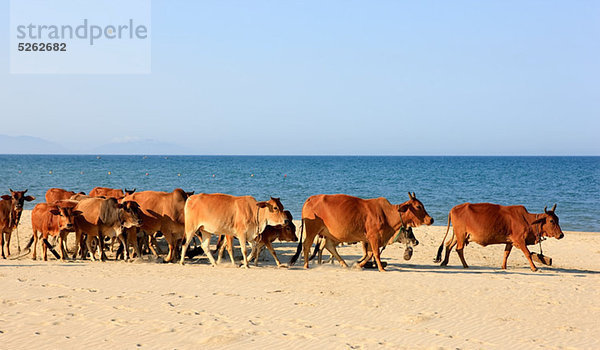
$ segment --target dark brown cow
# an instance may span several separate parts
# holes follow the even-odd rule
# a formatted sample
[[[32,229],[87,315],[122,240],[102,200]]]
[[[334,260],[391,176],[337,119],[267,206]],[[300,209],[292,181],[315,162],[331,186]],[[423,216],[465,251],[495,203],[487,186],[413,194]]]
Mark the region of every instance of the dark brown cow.
[[[36,198],[32,196],[26,196],[25,194],[28,190],[20,191],[14,191],[10,188],[11,195],[2,195],[0,202],[0,242],[2,259],[7,257],[5,256],[10,254],[10,241],[13,230],[17,228],[22,214],[24,202],[27,201],[32,201]],[[4,249],[4,242],[6,242],[6,255]]]
[[[78,202],[74,209],[82,213],[75,218],[76,244],[74,259],[77,255],[83,233],[87,234],[86,244],[92,260],[95,260],[95,255],[91,245],[92,241],[97,237],[99,242],[98,247],[101,261],[105,259],[103,248],[104,236],[113,237],[117,236],[123,244],[126,244],[123,234],[123,228],[128,228],[141,225],[137,203],[120,203],[114,198],[87,198]]]
[[[73,209],[78,204],[73,201],[59,201],[51,204],[47,203],[40,203],[35,206],[31,214],[33,237],[33,250],[32,259],[36,260],[37,245],[40,234],[45,241],[49,236],[59,237],[59,243],[61,250],[61,260],[68,256],[65,246],[65,239],[68,233],[74,231],[74,225],[75,217],[82,213]],[[43,260],[47,261],[47,246],[43,242]]]
[[[136,189],[131,190],[123,189],[125,190],[119,189],[115,189],[104,187],[95,187],[90,191],[89,195],[92,197],[99,197],[114,198],[119,200],[126,196],[134,193]]]
[[[486,246],[492,244],[506,244],[502,268],[506,269],[507,260],[513,246],[522,250],[529,262],[532,272],[537,270],[527,246],[538,243],[542,237],[553,237],[561,240],[564,236],[559,224],[559,220],[555,213],[556,203],[550,211],[544,208],[544,213],[538,214],[529,213],[524,206],[505,206],[488,203],[463,203],[452,208],[449,213],[447,230],[434,262],[440,262],[444,243],[452,223],[453,229],[453,237],[446,244],[445,258],[440,266],[447,266],[451,250],[456,244],[456,250],[464,268],[468,267],[464,258],[463,249],[470,241]]]
[[[209,248],[210,239],[213,234],[233,235],[239,240],[242,253],[244,267],[248,268],[248,260],[246,252],[246,241],[254,247],[256,237],[269,225],[274,226],[288,224],[288,219],[284,213],[284,209],[279,199],[271,197],[269,201],[259,202],[251,196],[244,196],[238,197],[225,194],[206,194],[202,193],[190,197],[185,204],[185,235],[186,242],[183,246],[180,263],[183,265],[187,249],[194,235],[201,233],[203,250],[210,260],[211,265],[215,266],[216,262]]]
[[[256,244],[253,251],[252,251],[250,260],[254,259],[255,266],[258,266],[258,257],[265,245],[272,255],[278,267],[284,267],[279,260],[273,247],[272,244],[275,240],[290,242],[297,242],[298,240],[296,233],[296,227],[293,222],[293,217],[289,211],[285,210],[284,212],[289,222],[285,225],[273,226],[268,225],[262,233],[260,233],[256,239]],[[233,261],[234,258],[233,253],[233,235],[226,235],[226,246],[231,260]],[[217,263],[221,263],[220,262],[225,245],[222,245],[219,250]]]
[[[336,245],[343,242],[365,242],[369,244],[378,266],[379,271],[385,271],[380,259],[380,248],[386,245],[401,227],[415,227],[423,224],[430,225],[435,221],[427,213],[424,206],[413,193],[409,193],[409,200],[401,204],[393,205],[386,198],[364,199],[343,194],[327,195],[317,195],[309,197],[303,206],[301,236],[306,230],[306,238],[304,242],[300,242],[296,253],[290,262],[290,266],[294,264],[302,250],[304,250],[304,267],[308,269],[310,248],[317,235],[325,237],[326,247],[344,268],[348,266],[338,253],[336,249]],[[363,259],[359,266],[363,267],[371,259]]]
[[[137,192],[126,196],[123,200],[137,202],[141,210],[140,216],[142,223],[139,229],[131,230],[127,230],[128,242],[133,244],[139,258],[141,253],[137,241],[137,232],[139,231],[150,239],[154,238],[155,234],[160,231],[163,235],[169,246],[169,253],[164,261],[170,261],[174,258],[176,247],[182,239],[184,235],[184,208],[186,200],[194,192],[186,192],[178,187],[172,192],[147,191]],[[151,241],[149,243],[150,248],[153,249]]]
[[[53,203],[60,200],[66,200],[71,199],[71,197],[78,194],[83,195],[86,193],[82,192],[77,193],[72,191],[68,191],[60,188],[52,188],[47,191],[45,195],[46,203]]]

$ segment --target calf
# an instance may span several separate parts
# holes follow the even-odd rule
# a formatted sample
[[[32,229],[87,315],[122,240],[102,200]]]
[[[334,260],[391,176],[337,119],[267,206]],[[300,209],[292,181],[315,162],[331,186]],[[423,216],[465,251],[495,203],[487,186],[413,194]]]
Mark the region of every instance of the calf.
[[[272,226],[268,225],[256,238],[256,244],[251,254],[250,260],[254,259],[255,266],[258,266],[258,257],[265,245],[272,255],[278,267],[284,267],[279,260],[273,247],[272,244],[277,238],[280,241],[295,242],[299,241],[296,235],[296,227],[293,222],[293,218],[291,214],[288,210],[284,211],[288,221],[285,225]],[[226,245],[231,260],[234,261],[233,250],[233,235],[226,235]],[[220,262],[225,245],[222,245],[219,250],[218,259],[217,261]]]
[[[95,255],[91,245],[92,241],[97,237],[99,242],[98,247],[101,261],[106,259],[103,250],[104,235],[111,237],[116,236],[125,245],[127,244],[123,233],[123,228],[128,228],[141,225],[141,221],[139,218],[139,207],[135,204],[131,202],[118,203],[115,198],[86,198],[77,203],[75,209],[82,212],[75,220],[76,242],[76,249],[74,255],[76,258],[81,240],[82,234],[86,233],[86,244],[92,260],[95,261]]]
[[[6,258],[6,255],[10,255],[10,241],[13,230],[17,228],[22,214],[24,202],[27,201],[32,201],[36,198],[32,196],[26,196],[25,194],[28,190],[20,191],[14,191],[10,188],[11,195],[2,195],[0,202],[0,245],[2,258]],[[5,256],[4,243],[6,240],[6,254]]]
[[[59,243],[61,250],[61,259],[65,259],[67,252],[65,246],[65,239],[68,232],[73,232],[75,217],[82,213],[74,209],[77,203],[73,201],[59,201],[51,204],[43,203],[37,204],[34,208],[31,215],[33,236],[34,244],[32,257],[35,261],[37,252],[37,245],[40,234],[45,243],[49,236],[59,237]],[[43,243],[43,260],[47,262],[47,245]]]

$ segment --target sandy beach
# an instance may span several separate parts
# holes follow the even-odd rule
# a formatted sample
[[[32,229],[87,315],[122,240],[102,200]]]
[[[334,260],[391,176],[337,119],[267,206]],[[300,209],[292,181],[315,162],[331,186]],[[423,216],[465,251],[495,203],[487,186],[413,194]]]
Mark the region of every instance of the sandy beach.
[[[472,243],[464,250],[470,269],[463,269],[455,252],[451,255],[450,266],[442,268],[432,262],[446,227],[433,226],[414,229],[419,242],[410,261],[403,261],[403,246],[390,246],[382,253],[389,272],[380,273],[375,270],[344,269],[337,264],[312,265],[308,271],[297,265],[288,269],[277,268],[268,252],[263,253],[266,260],[248,270],[232,267],[227,258],[215,269],[203,257],[185,265],[157,263],[148,257],[132,262],[57,261],[50,253],[48,262],[31,260],[30,256],[16,260],[0,260],[1,309],[0,324],[0,349],[52,348],[171,349],[209,348],[261,348],[266,349],[319,347],[330,349],[413,348],[556,349],[572,348],[585,349],[600,348],[600,233],[565,232],[564,240],[549,239],[543,243],[544,253],[553,258],[553,267],[538,265],[541,271],[531,272],[523,253],[513,250],[507,270],[500,270],[503,246],[482,247]],[[20,244],[23,248],[31,235],[30,211],[25,211],[19,229]],[[351,264],[362,254],[358,245],[340,247],[340,254]],[[275,243],[282,262],[287,262],[295,249],[295,244]],[[13,233],[12,252],[17,252],[16,234]]]

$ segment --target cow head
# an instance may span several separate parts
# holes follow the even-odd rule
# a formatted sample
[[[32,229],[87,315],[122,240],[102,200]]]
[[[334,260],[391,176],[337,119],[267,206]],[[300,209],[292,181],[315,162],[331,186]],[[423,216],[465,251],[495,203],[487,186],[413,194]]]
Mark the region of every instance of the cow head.
[[[59,230],[64,231],[74,231],[75,217],[82,214],[82,212],[74,209],[76,203],[72,202],[62,201],[58,201],[53,209],[49,210],[51,214],[59,216]]]
[[[118,204],[119,210],[119,218],[122,226],[126,228],[137,227],[142,225],[141,212],[140,208],[137,202],[133,201],[125,201],[122,203]]]
[[[393,239],[388,243],[393,243],[398,242],[408,247],[412,247],[416,246],[420,243],[419,242],[416,238],[413,232],[412,227],[409,226],[407,229],[401,228],[398,234],[391,238]]]
[[[179,192],[179,193],[185,201],[186,199],[193,195],[194,195],[195,191],[187,192],[180,188],[176,188],[173,192]]]
[[[24,201],[31,201],[35,200],[35,196],[27,196],[24,194],[28,191],[27,189],[23,191],[14,191],[10,188],[11,196],[5,195],[0,198],[8,200],[12,199],[14,207],[14,210],[19,211],[19,212],[23,210]]]
[[[23,210],[23,206],[25,201],[31,201],[35,200],[35,196],[26,196],[27,189],[23,191],[14,191],[10,188],[11,195],[4,195],[0,197],[1,199],[8,200],[12,200],[12,211],[13,221],[11,226],[17,226],[20,220],[21,215]]]
[[[278,238],[280,242],[281,241],[297,242],[298,240],[297,236],[296,235],[296,227],[294,223],[293,222],[293,218],[291,214],[288,210],[285,210],[284,213],[289,223],[285,225],[283,225],[280,233]]]
[[[538,214],[539,217],[531,224],[534,225],[540,225],[539,231],[541,236],[552,237],[559,239],[563,239],[564,235],[559,225],[559,220],[555,213],[556,205],[555,203],[551,210],[548,211],[546,206],[543,214]]]
[[[403,222],[407,226],[412,227],[416,227],[424,224],[429,225],[433,224],[434,220],[427,212],[424,207],[423,203],[418,200],[414,192],[411,194],[409,191],[409,201],[408,201],[396,206],[399,212]]]
[[[279,198],[275,198],[271,197],[270,200],[256,203],[259,209],[259,214],[260,222],[264,223],[263,230],[266,225],[276,226],[279,225],[289,225],[290,221],[284,212],[284,208]]]

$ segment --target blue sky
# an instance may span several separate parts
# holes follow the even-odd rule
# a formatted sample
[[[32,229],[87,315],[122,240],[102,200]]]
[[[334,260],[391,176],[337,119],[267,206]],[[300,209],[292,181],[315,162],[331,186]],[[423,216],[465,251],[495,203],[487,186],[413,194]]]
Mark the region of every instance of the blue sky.
[[[600,1],[152,1],[152,6],[152,74],[142,75],[33,75],[9,74],[9,25],[0,25],[0,47],[6,48],[0,56],[1,134],[37,136],[66,146],[75,151],[117,141],[151,140],[181,146],[182,153],[205,154],[490,155],[600,155]],[[1,22],[8,23],[9,1],[0,2]]]

